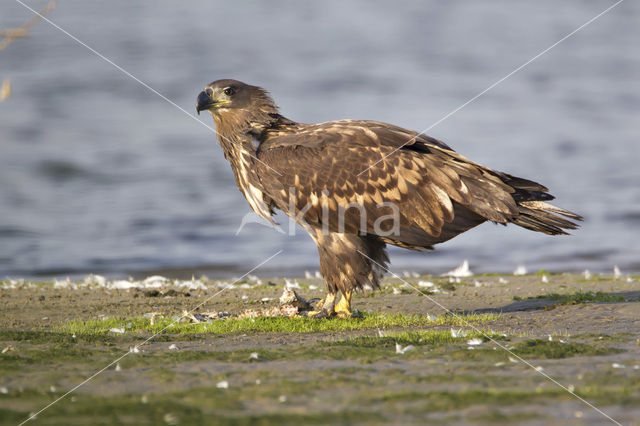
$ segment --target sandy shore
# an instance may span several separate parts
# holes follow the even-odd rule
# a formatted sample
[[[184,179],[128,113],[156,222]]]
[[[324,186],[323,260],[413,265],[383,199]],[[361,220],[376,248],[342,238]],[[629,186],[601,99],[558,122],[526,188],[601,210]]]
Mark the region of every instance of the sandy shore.
[[[441,277],[405,277],[411,286],[394,277],[385,279],[382,290],[357,296],[353,305],[366,316],[406,314],[421,318],[450,318],[445,308],[470,320],[468,324],[437,323],[432,325],[368,327],[299,333],[284,329],[270,333],[251,327],[230,332],[164,332],[132,353],[128,351],[154,333],[134,327],[152,311],[172,319],[208,299],[196,312],[224,312],[232,314],[277,304],[286,280],[257,278],[235,283],[196,279],[192,285],[158,281],[135,285],[104,283],[2,283],[0,324],[2,353],[0,389],[0,416],[7,425],[19,422],[121,355],[130,354],[66,398],[39,415],[39,421],[54,424],[80,424],[163,423],[167,424],[400,423],[487,424],[497,422],[520,424],[608,424],[605,414],[624,424],[639,424],[640,412],[640,277],[620,277],[539,274],[520,276],[483,275],[452,280]],[[100,332],[72,335],[70,325],[106,321],[122,321],[122,331]],[[324,294],[320,279],[288,280],[304,298],[320,298]],[[462,335],[451,341],[429,339],[452,331]],[[570,389],[603,412],[590,407],[565,389]],[[475,322],[469,314],[493,314]],[[564,389],[540,373],[555,379]]]

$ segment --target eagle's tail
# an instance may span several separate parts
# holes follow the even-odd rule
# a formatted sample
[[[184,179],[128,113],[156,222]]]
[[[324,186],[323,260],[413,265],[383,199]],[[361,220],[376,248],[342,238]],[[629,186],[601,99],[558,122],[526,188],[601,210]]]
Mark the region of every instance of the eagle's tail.
[[[574,213],[557,207],[542,201],[522,201],[518,203],[519,211],[519,215],[511,221],[513,223],[530,230],[541,232],[551,235],[565,235],[569,234],[564,230],[571,230],[576,229],[580,226],[568,219],[579,221],[583,219],[580,215]]]
[[[546,202],[556,198],[547,192],[547,188],[535,182],[506,174],[502,174],[503,181],[511,186],[516,190],[513,196],[518,206],[519,211],[519,215],[509,221],[527,229],[551,235],[565,235],[569,234],[564,230],[571,230],[576,229],[580,226],[571,220],[580,221],[584,219],[579,215],[572,212],[552,205]]]

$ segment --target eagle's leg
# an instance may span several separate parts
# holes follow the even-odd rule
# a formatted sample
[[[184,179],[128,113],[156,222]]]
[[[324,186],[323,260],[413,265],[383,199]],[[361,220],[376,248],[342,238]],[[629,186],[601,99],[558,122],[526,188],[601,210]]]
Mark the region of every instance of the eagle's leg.
[[[351,310],[351,302],[352,290],[346,290],[342,292],[341,299],[335,307],[335,311],[337,316],[341,318],[350,318],[353,314]]]
[[[375,236],[330,232],[324,232],[319,228],[310,228],[310,233],[318,246],[320,262],[320,271],[326,284],[328,293],[327,298],[331,295],[331,309],[327,308],[327,303],[330,299],[325,299],[323,311],[341,317],[352,317],[351,304],[351,298],[354,291],[368,286],[379,289],[380,267],[384,268],[388,261],[384,242]],[[341,298],[338,304],[333,307],[337,292],[341,292]]]
[[[314,310],[310,312],[306,315],[310,317],[321,318],[327,318],[333,316],[335,313],[335,305],[336,293],[328,292],[325,298],[317,303]]]

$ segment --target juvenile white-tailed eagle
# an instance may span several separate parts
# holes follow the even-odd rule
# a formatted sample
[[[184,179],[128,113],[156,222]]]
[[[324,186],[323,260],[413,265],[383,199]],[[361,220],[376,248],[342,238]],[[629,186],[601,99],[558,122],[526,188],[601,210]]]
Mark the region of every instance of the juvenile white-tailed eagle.
[[[545,203],[554,198],[544,186],[532,181],[489,169],[466,159],[439,140],[393,125],[374,121],[344,120],[315,124],[297,123],[282,116],[266,90],[226,78],[207,85],[197,98],[197,111],[210,110],[226,158],[231,164],[237,185],[257,214],[270,221],[275,209],[280,209],[306,229],[318,246],[321,272],[329,292],[316,313],[320,316],[350,316],[352,292],[365,286],[379,287],[379,279],[389,260],[384,247],[389,244],[417,250],[431,249],[434,244],[444,242],[486,221],[503,224],[512,223],[531,230],[551,235],[566,234],[565,229],[577,229],[576,224],[562,217],[581,221],[581,216]],[[338,291],[342,297],[336,304]]]

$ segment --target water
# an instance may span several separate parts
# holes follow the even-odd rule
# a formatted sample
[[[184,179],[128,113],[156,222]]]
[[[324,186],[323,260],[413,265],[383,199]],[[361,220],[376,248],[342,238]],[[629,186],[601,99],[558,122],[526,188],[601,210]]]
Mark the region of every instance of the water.
[[[0,53],[0,79],[12,78],[13,95],[0,104],[0,276],[73,276],[95,271],[112,276],[157,272],[188,276],[203,273],[221,276],[243,273],[280,249],[284,251],[258,271],[263,275],[291,275],[318,268],[315,244],[300,229],[293,237],[250,223],[236,237],[235,232],[249,207],[235,186],[231,172],[211,131],[45,22],[38,23],[30,33]],[[191,113],[200,89],[214,79],[230,77],[269,88],[286,116],[305,123],[350,118],[381,120],[417,130],[426,128],[606,8],[609,2],[502,2],[310,2],[203,2],[179,4],[172,2],[63,2],[49,15],[53,21]],[[615,263],[625,272],[640,271],[640,50],[639,3],[624,3],[432,129],[431,133],[476,162],[545,183],[558,198],[557,204],[586,216],[583,228],[570,237],[553,238],[513,227],[482,226],[425,254],[392,249],[393,269],[439,273],[453,268],[466,258],[474,271],[511,271],[520,263],[531,269],[610,271]],[[17,3],[3,1],[0,28],[18,27],[32,15]],[[197,118],[212,126],[212,118],[204,115]],[[44,7],[45,1],[31,2],[34,8]]]

